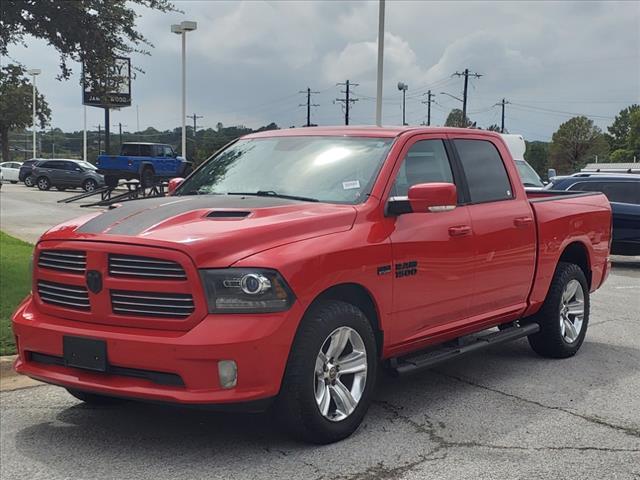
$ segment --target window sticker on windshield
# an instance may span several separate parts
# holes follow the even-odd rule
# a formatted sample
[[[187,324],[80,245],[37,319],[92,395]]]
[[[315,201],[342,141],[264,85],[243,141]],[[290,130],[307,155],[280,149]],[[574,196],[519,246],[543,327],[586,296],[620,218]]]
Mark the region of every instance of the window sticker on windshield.
[[[345,190],[352,189],[356,189],[360,188],[360,184],[359,180],[355,180],[351,181],[348,181],[342,182],[343,189]]]

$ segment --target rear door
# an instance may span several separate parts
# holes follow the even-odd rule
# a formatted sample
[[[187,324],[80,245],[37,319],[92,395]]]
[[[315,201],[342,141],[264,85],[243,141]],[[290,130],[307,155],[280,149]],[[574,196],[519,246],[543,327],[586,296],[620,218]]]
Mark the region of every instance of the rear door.
[[[509,159],[509,153],[501,143],[495,143],[482,136],[466,135],[462,138],[452,138],[469,192],[469,208],[476,249],[474,264],[477,288],[469,310],[473,317],[500,316],[525,307],[534,275],[536,248],[536,232],[533,214],[522,185],[511,185],[512,180],[520,182],[515,165],[506,163]]]
[[[430,212],[409,213],[396,216],[391,237],[394,264],[389,272],[394,275],[393,302],[395,322],[390,343],[412,343],[437,330],[450,328],[455,321],[463,321],[467,314],[475,286],[473,264],[475,254],[473,235],[468,207],[464,205],[464,192],[457,168],[450,157],[444,139],[426,135],[420,135],[410,139],[401,154],[402,161],[396,173],[390,196],[395,197],[405,197],[413,184],[436,182],[455,183],[458,189],[458,205],[454,210],[436,213]]]

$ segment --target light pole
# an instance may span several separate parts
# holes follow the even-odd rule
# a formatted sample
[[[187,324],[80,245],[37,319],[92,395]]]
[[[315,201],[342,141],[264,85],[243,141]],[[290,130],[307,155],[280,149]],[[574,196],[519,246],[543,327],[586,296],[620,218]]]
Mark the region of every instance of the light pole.
[[[181,151],[182,156],[186,158],[186,32],[197,30],[197,23],[192,21],[184,21],[179,24],[175,24],[171,25],[171,30],[173,33],[181,35],[182,39],[182,128]]]
[[[403,82],[398,82],[397,86],[398,90],[402,91],[403,96],[402,113],[402,125],[405,126],[407,125],[405,115],[405,100],[406,92],[408,89],[408,85]]]
[[[26,72],[32,76],[32,132],[32,142],[33,158],[37,158],[36,145],[36,76],[41,73],[41,69],[31,69]]]
[[[384,44],[384,34],[385,12],[385,0],[379,0],[379,11],[378,34],[378,46],[377,69],[377,79],[376,102],[376,126],[382,126],[382,101],[383,79],[383,66]]]

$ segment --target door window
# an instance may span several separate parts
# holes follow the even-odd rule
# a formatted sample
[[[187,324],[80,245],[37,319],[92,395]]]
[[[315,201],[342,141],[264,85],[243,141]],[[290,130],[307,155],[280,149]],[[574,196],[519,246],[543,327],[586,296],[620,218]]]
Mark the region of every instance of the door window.
[[[40,167],[50,169],[55,169],[59,170],[64,169],[63,162],[59,161],[49,161],[47,162],[43,162],[40,166]]]
[[[472,203],[479,203],[513,199],[512,188],[502,159],[497,149],[491,142],[483,140],[471,140],[455,139],[454,143],[459,156],[465,174]]]
[[[425,140],[417,141],[408,151],[402,162],[392,189],[391,196],[407,196],[410,187],[417,184],[439,182],[454,183],[454,181],[449,159],[444,146],[443,141],[439,140]]]
[[[123,144],[121,150],[121,155],[124,156],[138,156],[139,154],[139,146],[136,144]]]
[[[586,191],[593,192],[601,192],[606,195],[610,202],[616,202],[634,204],[640,204],[640,182],[635,181],[623,182],[582,182],[571,185],[570,190]]]
[[[139,148],[139,152],[140,156],[144,156],[149,157],[153,156],[153,154],[152,145],[140,145]]]
[[[164,156],[170,158],[174,157],[173,150],[170,146],[165,146],[163,147],[164,151]]]

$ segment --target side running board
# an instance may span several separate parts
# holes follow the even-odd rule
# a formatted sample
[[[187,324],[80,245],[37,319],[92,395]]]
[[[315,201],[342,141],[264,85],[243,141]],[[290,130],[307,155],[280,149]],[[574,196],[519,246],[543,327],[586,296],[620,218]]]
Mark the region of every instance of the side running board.
[[[539,323],[529,323],[521,326],[516,323],[513,327],[483,335],[477,335],[462,337],[425,352],[398,358],[391,359],[390,363],[391,371],[399,376],[430,368],[437,364],[474,352],[522,338],[538,332],[540,328]]]

